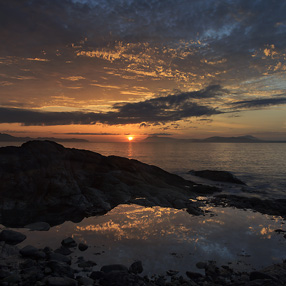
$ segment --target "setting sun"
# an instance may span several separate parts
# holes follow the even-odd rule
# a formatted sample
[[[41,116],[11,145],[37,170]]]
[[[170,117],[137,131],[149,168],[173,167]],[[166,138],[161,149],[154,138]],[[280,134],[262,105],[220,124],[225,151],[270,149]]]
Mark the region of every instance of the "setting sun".
[[[135,138],[132,136],[128,136],[128,140],[131,141]]]

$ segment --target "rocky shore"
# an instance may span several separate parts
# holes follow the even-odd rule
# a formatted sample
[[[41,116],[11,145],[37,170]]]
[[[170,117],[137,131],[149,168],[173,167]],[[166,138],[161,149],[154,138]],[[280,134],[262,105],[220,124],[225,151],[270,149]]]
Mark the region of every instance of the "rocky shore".
[[[54,142],[48,141],[30,141],[19,147],[0,147],[0,223],[13,227],[19,227],[35,222],[35,218],[39,221],[44,221],[54,225],[62,223],[67,220],[77,222],[90,215],[102,214],[123,203],[133,203],[145,206],[158,206],[185,209],[192,214],[198,215],[203,213],[200,208],[201,204],[190,200],[199,195],[211,194],[220,190],[215,187],[199,185],[167,172],[157,167],[145,164],[135,160],[114,156],[105,156],[89,151],[66,148]]]
[[[82,243],[77,243],[73,238],[69,237],[62,240],[61,244],[55,251],[48,246],[42,249],[29,245],[19,249],[16,245],[26,239],[24,234],[10,230],[3,230],[0,234],[0,285],[7,286],[28,286],[33,285],[42,286],[46,285],[53,286],[73,286],[80,285],[93,286],[97,285],[108,286],[216,286],[230,285],[234,286],[285,285],[286,281],[286,262],[268,267],[259,271],[243,272],[236,271],[228,265],[217,266],[215,261],[197,262],[196,266],[199,272],[188,271],[183,273],[170,269],[165,275],[154,275],[151,277],[141,275],[144,268],[144,262],[136,261],[129,266],[118,264],[98,266],[96,261],[88,260],[72,255],[76,248],[83,252],[87,250],[89,246]]]

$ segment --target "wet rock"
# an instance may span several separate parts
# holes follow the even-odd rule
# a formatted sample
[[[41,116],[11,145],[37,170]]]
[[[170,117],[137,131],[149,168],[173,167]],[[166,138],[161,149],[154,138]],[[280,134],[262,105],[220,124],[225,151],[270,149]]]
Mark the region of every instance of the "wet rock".
[[[78,247],[80,251],[84,251],[88,249],[88,245],[87,245],[83,243],[79,243]]]
[[[62,246],[61,247],[55,250],[54,252],[57,253],[64,255],[70,255],[72,252],[68,247]]]
[[[139,274],[143,272],[143,266],[141,261],[135,261],[134,264],[133,262],[129,268],[129,272],[136,274]]]
[[[46,254],[42,251],[38,249],[33,246],[29,245],[26,246],[20,250],[20,254],[24,257],[28,257],[34,259],[44,259],[46,256]]]
[[[94,285],[94,280],[90,278],[86,277],[81,277],[77,279],[79,285],[89,286],[90,285]]]
[[[119,271],[128,272],[128,268],[126,266],[119,264],[114,264],[112,265],[106,265],[102,267],[100,271],[105,272],[103,273],[108,273],[114,271]]]
[[[78,263],[78,267],[81,268],[89,268],[97,265],[97,263],[93,261],[89,260],[87,261],[85,261]]]
[[[13,273],[15,274],[12,274],[6,277],[2,280],[2,283],[8,283],[7,285],[15,285],[15,284],[17,285],[19,281],[20,283],[21,279],[20,275]],[[6,284],[2,284],[4,285]]]
[[[199,273],[195,272],[187,271],[186,274],[190,279],[195,280],[203,277],[203,275]]]
[[[66,277],[51,277],[47,279],[47,285],[50,286],[77,286],[78,284],[76,280]]]
[[[48,261],[45,266],[51,269],[54,276],[63,277],[68,277],[73,278],[74,276],[75,270],[73,269],[67,264],[63,262],[55,261]]]
[[[77,245],[77,244],[73,238],[69,237],[67,238],[63,240],[62,240],[61,244],[66,247],[76,247]]]
[[[36,223],[32,223],[25,226],[23,227],[30,229],[32,231],[48,231],[50,229],[50,225],[48,223],[44,222],[34,222]]]
[[[100,281],[100,285],[105,286],[144,286],[146,285],[144,281],[140,276],[133,274],[131,274],[125,271],[111,271],[104,275],[104,276]]]
[[[20,243],[26,239],[26,235],[23,234],[19,232],[11,230],[3,230],[0,234],[0,241],[4,241],[6,243],[11,245],[15,245],[19,243]]]
[[[173,270],[169,270],[165,272],[167,273],[166,274],[169,276],[174,276],[178,274],[179,272],[180,271]]]
[[[94,280],[98,280],[102,278],[103,278],[104,274],[104,272],[100,271],[94,271],[90,274],[90,278]]]
[[[71,257],[63,255],[59,253],[53,253],[53,252],[49,254],[48,257],[49,260],[53,260],[66,263],[70,265],[71,263]]]
[[[252,273],[251,271],[249,278],[250,278],[250,282],[251,281],[259,279],[265,279],[276,280],[273,277],[265,273],[257,271],[253,271]]]
[[[196,267],[199,269],[205,269],[207,267],[207,263],[203,262],[198,262],[197,264],[196,262]]]
[[[222,182],[233,183],[237,184],[246,185],[244,182],[237,178],[231,173],[226,171],[219,171],[209,170],[195,171],[191,170],[193,171],[189,171],[190,174],[207,179],[209,180]]]

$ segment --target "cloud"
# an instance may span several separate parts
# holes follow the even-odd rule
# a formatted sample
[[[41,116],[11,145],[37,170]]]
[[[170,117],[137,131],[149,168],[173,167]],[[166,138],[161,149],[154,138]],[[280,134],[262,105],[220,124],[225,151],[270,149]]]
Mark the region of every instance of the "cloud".
[[[57,125],[80,124],[94,124],[99,123],[111,125],[122,124],[163,124],[169,122],[177,121],[191,117],[209,116],[222,113],[221,111],[209,106],[201,105],[193,101],[192,99],[201,98],[217,97],[225,92],[220,86],[213,85],[199,91],[170,95],[163,97],[159,97],[139,102],[131,103],[117,103],[113,105],[113,111],[97,113],[91,112],[42,112],[35,110],[30,110],[11,108],[0,108],[0,123],[20,123],[24,125]]]
[[[286,97],[276,97],[274,98],[269,98],[257,99],[241,101],[235,102],[230,105],[237,107],[235,108],[258,108],[265,107],[269,106],[282,105],[286,104]]]
[[[75,132],[72,132],[68,133],[55,133],[53,134],[58,134],[73,135],[92,135],[96,136],[105,135],[103,136],[110,135],[121,135],[118,133],[87,133]]]

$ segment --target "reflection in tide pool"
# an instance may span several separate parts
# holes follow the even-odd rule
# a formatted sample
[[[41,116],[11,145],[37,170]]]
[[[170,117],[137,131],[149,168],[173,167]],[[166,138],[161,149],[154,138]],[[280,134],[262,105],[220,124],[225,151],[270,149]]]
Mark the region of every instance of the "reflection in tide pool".
[[[50,246],[55,249],[60,245],[61,240],[72,235],[76,241],[86,243],[91,247],[85,252],[75,251],[74,256],[82,256],[86,259],[91,259],[97,262],[95,270],[106,264],[120,263],[128,266],[137,259],[142,260],[145,271],[144,274],[164,274],[167,269],[178,270],[183,274],[187,270],[199,271],[194,265],[200,261],[214,260],[221,264],[232,263],[233,267],[244,269],[249,264],[257,268],[269,265],[276,262],[282,262],[285,246],[286,240],[273,230],[282,228],[283,220],[278,217],[271,217],[248,211],[239,210],[231,208],[214,208],[205,216],[196,217],[189,215],[186,211],[157,207],[145,207],[134,205],[120,205],[104,216],[86,218],[78,224],[67,222],[59,226],[52,227],[49,232],[32,232],[20,229],[29,236],[20,246],[31,244],[38,247]]]

